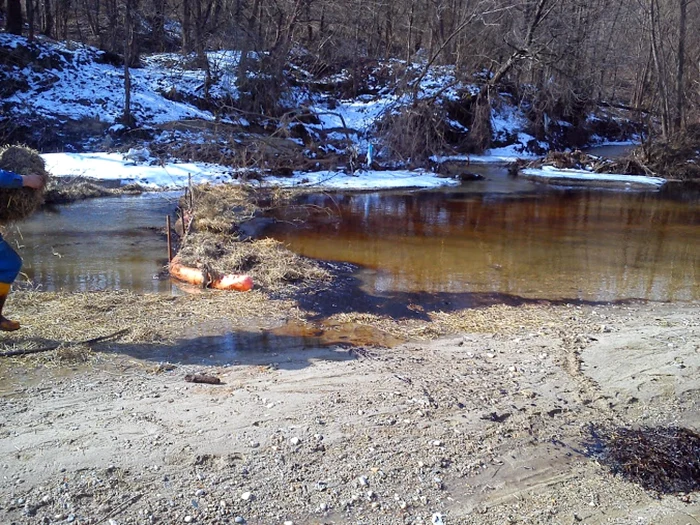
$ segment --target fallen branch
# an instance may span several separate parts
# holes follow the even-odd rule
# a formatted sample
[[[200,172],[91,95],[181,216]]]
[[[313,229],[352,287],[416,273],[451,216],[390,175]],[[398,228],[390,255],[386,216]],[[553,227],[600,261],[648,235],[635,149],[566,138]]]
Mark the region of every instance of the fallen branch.
[[[59,342],[46,346],[37,348],[6,351],[4,352],[0,352],[0,357],[10,357],[27,355],[39,353],[56,349],[63,345],[75,346],[78,345],[89,345],[115,338],[128,332],[131,329],[127,328],[110,334],[81,341],[67,341]]]

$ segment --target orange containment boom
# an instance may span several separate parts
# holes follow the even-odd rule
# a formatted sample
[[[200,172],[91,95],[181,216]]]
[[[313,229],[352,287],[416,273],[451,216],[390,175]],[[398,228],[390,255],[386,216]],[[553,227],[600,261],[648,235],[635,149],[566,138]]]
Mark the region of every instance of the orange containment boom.
[[[208,282],[207,287],[221,290],[240,291],[244,292],[253,289],[253,282],[251,277],[247,275],[228,274],[212,280]],[[184,282],[198,286],[202,286],[205,282],[205,272],[195,268],[184,266],[177,255],[170,263],[169,271],[171,276]]]

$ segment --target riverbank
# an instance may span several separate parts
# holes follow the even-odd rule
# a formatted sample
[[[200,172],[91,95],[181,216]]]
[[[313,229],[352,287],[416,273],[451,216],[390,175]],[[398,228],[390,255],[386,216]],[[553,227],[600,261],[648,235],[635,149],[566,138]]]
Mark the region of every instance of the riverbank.
[[[412,318],[389,314],[337,314],[323,321],[312,321],[320,312],[303,311],[294,301],[271,301],[258,292],[243,294],[202,293],[175,297],[108,292],[61,294],[14,293],[8,306],[25,327],[18,333],[2,335],[6,349],[85,339],[129,331],[93,345],[64,345],[60,350],[0,361],[3,417],[0,435],[4,483],[0,493],[0,517],[7,523],[217,523],[438,523],[455,524],[550,523],[685,524],[700,514],[697,493],[658,496],[611,472],[591,434],[591,428],[682,426],[697,432],[700,409],[698,359],[700,305],[663,303],[602,305],[536,303],[445,312],[435,306]],[[204,373],[220,378],[222,385],[187,383],[184,376]]]

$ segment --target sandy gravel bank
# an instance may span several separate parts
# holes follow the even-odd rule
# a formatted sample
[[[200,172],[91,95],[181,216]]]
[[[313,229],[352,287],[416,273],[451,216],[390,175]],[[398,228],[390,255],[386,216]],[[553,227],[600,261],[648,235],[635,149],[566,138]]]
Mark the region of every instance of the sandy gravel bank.
[[[411,332],[423,336],[391,348],[304,344],[269,330],[300,316],[293,305],[280,306],[278,315],[256,320],[252,312],[229,319],[214,298],[169,299],[178,315],[187,314],[192,301],[212,301],[216,319],[186,318],[179,331],[152,318],[142,320],[158,336],[148,341],[147,333],[73,353],[71,360],[54,353],[0,361],[0,523],[52,523],[113,524],[180,523],[320,524],[341,523],[376,524],[430,523],[461,524],[553,523],[560,524],[697,524],[700,519],[699,493],[658,496],[610,472],[587,448],[592,428],[675,424],[700,432],[700,305],[529,306],[505,310],[494,307],[459,314],[463,320],[480,319],[478,331],[450,333],[433,320]],[[122,302],[97,310],[88,299],[52,297],[73,304],[69,320],[91,312],[90,322],[111,329]],[[36,297],[16,297],[13,304],[20,317],[29,319],[24,338],[35,335],[31,323],[44,315]],[[220,386],[184,382],[185,374],[205,372],[221,378]],[[380,322],[383,333],[405,324],[399,319]],[[259,346],[260,336],[274,338],[272,347]],[[5,347],[21,345],[22,340],[4,338]],[[244,339],[230,334],[239,330],[249,335]]]

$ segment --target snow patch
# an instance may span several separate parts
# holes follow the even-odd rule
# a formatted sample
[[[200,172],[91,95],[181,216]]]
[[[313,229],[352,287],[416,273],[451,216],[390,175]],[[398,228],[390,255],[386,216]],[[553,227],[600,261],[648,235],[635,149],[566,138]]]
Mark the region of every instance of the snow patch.
[[[646,186],[654,188],[660,188],[665,185],[667,181],[663,178],[643,176],[613,174],[597,173],[592,173],[584,170],[564,169],[558,169],[546,166],[541,169],[526,169],[522,170],[522,174],[528,178],[544,180],[549,182],[590,183],[614,183],[622,185],[623,187],[642,186]]]
[[[121,184],[136,183],[150,189],[173,189],[186,187],[191,179],[193,184],[210,183],[237,182],[235,170],[219,165],[204,163],[180,163],[146,164],[153,161],[146,150],[131,150],[125,155],[117,153],[58,153],[42,155],[48,171],[57,177],[78,177],[117,182]],[[297,172],[291,177],[268,177],[260,184],[264,186],[297,187],[317,187],[322,189],[371,190],[406,188],[431,188],[448,185],[459,185],[459,180],[441,178],[434,173],[425,171],[358,171],[354,176],[342,172],[328,171],[307,173]]]

